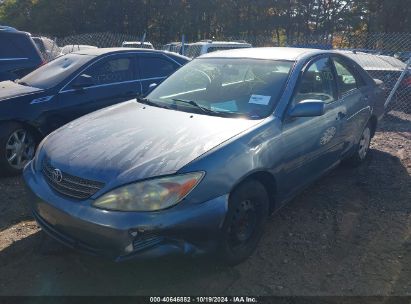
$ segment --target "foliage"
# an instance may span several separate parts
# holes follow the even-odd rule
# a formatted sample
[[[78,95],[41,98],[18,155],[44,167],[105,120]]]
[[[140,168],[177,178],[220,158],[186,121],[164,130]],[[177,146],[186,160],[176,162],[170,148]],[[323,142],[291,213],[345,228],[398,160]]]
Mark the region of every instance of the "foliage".
[[[62,36],[92,32],[114,32],[129,33],[137,36],[147,32],[148,39],[165,42],[179,39],[183,33],[190,40],[224,37],[245,37],[268,36],[274,37],[281,45],[286,38],[288,43],[302,38],[308,41],[314,36],[316,41],[320,36],[326,41],[332,41],[336,32],[370,32],[374,31],[387,32],[403,32],[411,29],[411,7],[407,1],[399,0],[236,0],[84,0],[6,0],[0,1],[0,24],[5,24],[36,33],[45,33],[55,36]]]

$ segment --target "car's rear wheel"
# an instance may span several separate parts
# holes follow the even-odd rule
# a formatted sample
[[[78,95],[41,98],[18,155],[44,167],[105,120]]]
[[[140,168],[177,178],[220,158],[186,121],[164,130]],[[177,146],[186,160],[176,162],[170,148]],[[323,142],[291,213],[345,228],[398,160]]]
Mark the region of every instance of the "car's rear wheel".
[[[269,198],[265,187],[257,181],[253,180],[249,180],[238,186],[231,194],[229,200],[229,207],[223,227],[223,232],[220,247],[220,253],[224,262],[230,265],[235,265],[241,262],[250,256],[256,248],[259,241],[262,235],[264,226],[269,212]]]
[[[27,163],[27,162],[31,160],[35,154],[36,142],[34,135],[25,127],[18,123],[11,122],[9,123],[5,123],[1,125],[0,138],[0,174],[4,176],[19,174]]]
[[[356,144],[354,154],[348,159],[348,163],[355,166],[360,165],[367,158],[371,141],[372,137],[372,130],[371,125],[369,122],[364,129],[362,133],[358,143]]]

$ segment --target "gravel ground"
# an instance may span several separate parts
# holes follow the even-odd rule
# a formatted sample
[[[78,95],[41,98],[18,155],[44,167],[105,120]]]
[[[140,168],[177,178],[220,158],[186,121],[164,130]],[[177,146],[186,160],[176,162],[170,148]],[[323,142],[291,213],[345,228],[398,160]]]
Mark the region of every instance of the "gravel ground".
[[[380,128],[373,141],[369,159],[363,166],[354,169],[340,166],[308,189],[270,219],[264,236],[255,254],[243,264],[230,268],[216,264],[210,259],[164,259],[159,261],[131,262],[117,264],[103,259],[92,257],[67,249],[47,236],[39,229],[28,211],[26,196],[21,178],[0,179],[0,295],[209,295],[411,295],[411,115],[391,116]]]

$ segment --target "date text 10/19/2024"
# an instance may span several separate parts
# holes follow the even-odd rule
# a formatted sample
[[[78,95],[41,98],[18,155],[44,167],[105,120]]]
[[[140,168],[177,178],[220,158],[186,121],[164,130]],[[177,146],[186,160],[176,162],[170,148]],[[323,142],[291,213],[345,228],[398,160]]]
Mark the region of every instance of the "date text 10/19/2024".
[[[150,297],[150,303],[258,303],[257,297],[248,297],[240,296],[226,297],[224,296],[220,297],[216,297],[211,296],[207,297]]]

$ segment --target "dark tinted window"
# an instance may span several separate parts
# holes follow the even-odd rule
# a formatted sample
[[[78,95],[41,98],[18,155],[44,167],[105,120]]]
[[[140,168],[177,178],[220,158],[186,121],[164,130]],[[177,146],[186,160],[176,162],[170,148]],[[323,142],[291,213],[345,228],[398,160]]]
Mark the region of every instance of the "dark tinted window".
[[[16,38],[13,38],[12,35],[4,34],[6,35],[0,35],[0,58],[17,58],[26,57],[25,53],[23,49],[19,47],[18,43]],[[23,38],[25,37],[21,35],[22,39]],[[13,36],[17,36],[18,35],[13,35]]]
[[[321,100],[327,103],[333,102],[335,99],[335,84],[334,77],[331,60],[328,58],[322,58],[312,63],[309,67],[304,73],[298,86],[296,94],[294,98],[294,103],[298,103],[304,100],[312,99]]]
[[[146,78],[166,77],[173,73],[178,67],[178,65],[172,62],[162,58],[158,57],[141,57],[140,62],[141,78],[145,79]]]
[[[93,81],[96,85],[115,83],[120,82],[129,81],[134,79],[133,66],[133,62],[132,58],[117,58],[109,60],[103,62],[99,62],[95,64],[91,67],[87,69],[84,73],[92,77]]]

